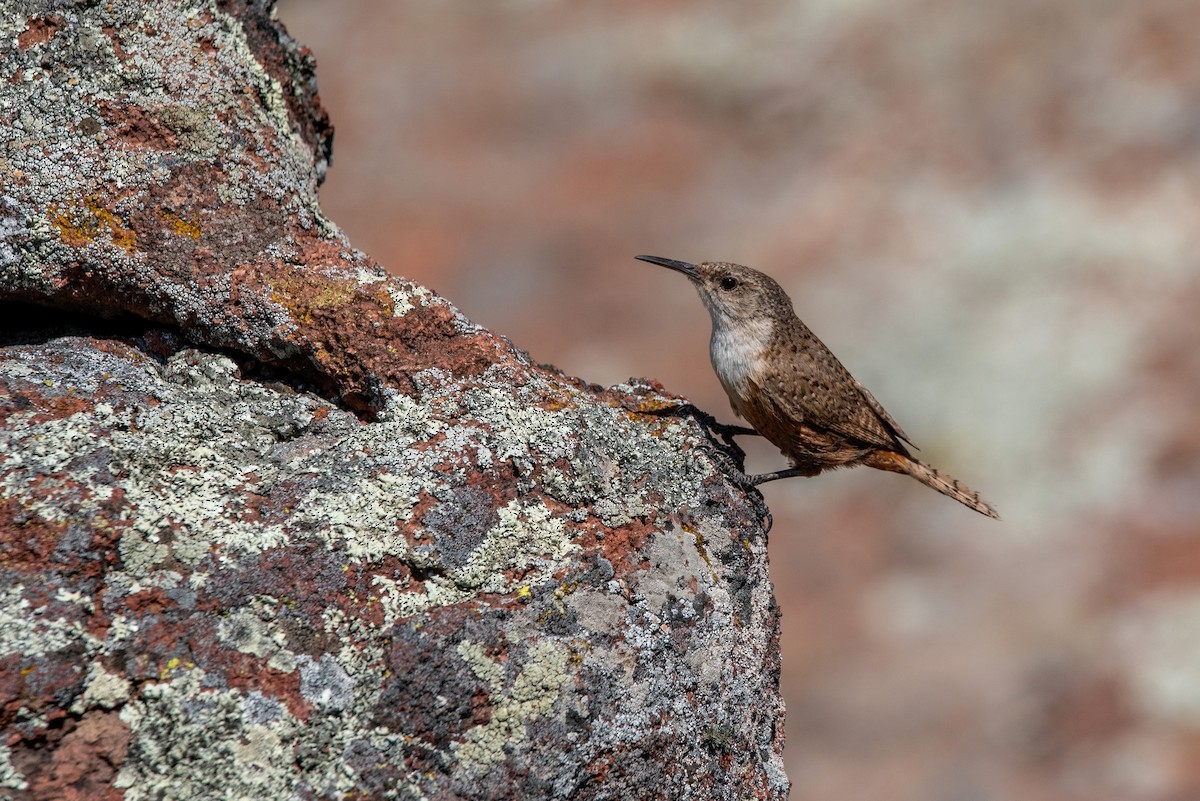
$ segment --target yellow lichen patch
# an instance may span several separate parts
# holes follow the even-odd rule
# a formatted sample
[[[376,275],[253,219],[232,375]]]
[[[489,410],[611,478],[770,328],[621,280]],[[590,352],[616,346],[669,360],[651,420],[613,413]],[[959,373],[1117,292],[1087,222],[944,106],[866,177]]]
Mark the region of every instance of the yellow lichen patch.
[[[198,239],[203,231],[199,223],[190,221],[166,211],[161,211],[160,215],[170,226],[175,233],[180,236],[184,236],[193,239]]]
[[[108,231],[113,244],[131,253],[137,250],[136,235],[134,231],[124,226],[120,218],[113,212],[107,208],[94,196],[85,197],[84,205],[98,221],[100,225]]]
[[[718,580],[706,547],[706,540],[703,534],[697,529],[687,524],[682,525],[683,530],[694,538],[697,552],[708,567],[714,581]]]
[[[137,250],[136,233],[127,227],[115,213],[103,205],[99,199],[94,196],[87,196],[80,205],[61,209],[53,204],[49,210],[51,222],[59,231],[64,242],[72,246],[83,246],[94,242],[103,232],[107,232],[113,244],[132,254]]]
[[[57,206],[51,206],[49,211],[51,221],[59,231],[64,242],[69,245],[77,247],[92,243],[99,231],[99,226],[95,220],[89,218],[77,219],[77,210],[72,209],[60,211]]]
[[[353,280],[335,280],[312,274],[303,274],[303,278],[282,275],[271,278],[272,300],[286,308],[297,322],[307,324],[313,322],[313,312],[327,307],[343,305],[354,296],[358,285]]]
[[[579,638],[574,638],[568,644],[568,661],[573,665],[577,667],[583,663],[587,653],[592,650],[592,644],[587,640]]]
[[[177,658],[172,657],[160,670],[160,680],[165,680],[173,673],[181,669],[190,670],[196,666],[190,662],[185,662]]]

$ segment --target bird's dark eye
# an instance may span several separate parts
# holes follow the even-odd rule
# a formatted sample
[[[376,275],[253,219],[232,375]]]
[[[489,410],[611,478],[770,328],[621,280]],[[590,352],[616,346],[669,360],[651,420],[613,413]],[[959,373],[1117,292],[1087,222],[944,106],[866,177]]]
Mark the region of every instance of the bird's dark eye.
[[[720,285],[723,290],[733,290],[738,286],[739,282],[735,277],[727,276],[722,279]]]

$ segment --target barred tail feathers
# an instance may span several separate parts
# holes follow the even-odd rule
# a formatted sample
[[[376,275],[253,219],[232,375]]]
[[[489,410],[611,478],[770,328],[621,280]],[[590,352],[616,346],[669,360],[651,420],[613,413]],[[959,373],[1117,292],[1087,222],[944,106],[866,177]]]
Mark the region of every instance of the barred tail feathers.
[[[919,461],[892,451],[875,450],[862,463],[877,469],[909,475],[929,487],[955,500],[979,513],[997,520],[1001,517],[995,509],[981,498],[980,494],[961,482]]]

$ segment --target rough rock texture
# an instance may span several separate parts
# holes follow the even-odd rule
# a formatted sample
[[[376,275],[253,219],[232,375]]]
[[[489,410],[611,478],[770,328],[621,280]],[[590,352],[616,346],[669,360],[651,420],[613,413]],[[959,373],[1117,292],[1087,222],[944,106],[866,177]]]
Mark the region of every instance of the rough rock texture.
[[[315,192],[330,155],[330,129],[314,92],[312,59],[275,22],[268,2],[6,3],[0,6],[0,291],[4,317],[0,376],[0,798],[784,798],[782,706],[778,693],[778,618],[767,573],[761,506],[726,475],[729,457],[660,386],[638,382],[603,390],[542,367],[426,289],[388,277],[320,215]]]

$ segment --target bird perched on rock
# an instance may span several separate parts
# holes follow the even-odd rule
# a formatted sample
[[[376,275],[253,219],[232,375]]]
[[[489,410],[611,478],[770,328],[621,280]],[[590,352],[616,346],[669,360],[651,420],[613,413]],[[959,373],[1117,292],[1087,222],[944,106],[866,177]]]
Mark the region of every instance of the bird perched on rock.
[[[793,476],[814,476],[825,470],[862,465],[910,476],[984,515],[997,519],[1000,515],[971,488],[914,458],[906,445],[916,447],[892,417],[795,314],[791,300],[775,280],[749,267],[723,262],[690,263],[653,256],[637,256],[641,260],[684,273],[695,286],[712,319],[711,361],[736,413],[749,422],[757,432],[778,447],[791,463],[791,468],[748,478],[755,484]]]

